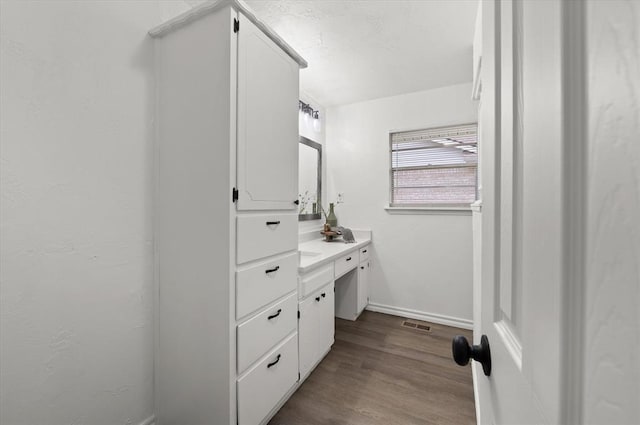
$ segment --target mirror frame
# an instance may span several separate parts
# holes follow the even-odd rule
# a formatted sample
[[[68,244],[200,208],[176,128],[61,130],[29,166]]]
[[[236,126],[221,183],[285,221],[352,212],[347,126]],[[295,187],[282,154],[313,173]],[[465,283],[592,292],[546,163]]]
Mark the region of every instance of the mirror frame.
[[[318,152],[317,177],[317,206],[322,209],[322,145],[303,136],[299,136],[299,143],[303,144],[317,150]],[[322,214],[321,209],[316,213],[302,214],[298,214],[299,221],[317,220],[322,218]]]

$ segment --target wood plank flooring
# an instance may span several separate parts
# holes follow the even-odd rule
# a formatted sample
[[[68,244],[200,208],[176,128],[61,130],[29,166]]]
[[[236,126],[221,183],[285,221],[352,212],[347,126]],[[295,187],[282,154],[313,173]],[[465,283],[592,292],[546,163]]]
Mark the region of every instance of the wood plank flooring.
[[[471,342],[471,331],[431,323],[431,333],[402,327],[403,318],[384,314],[365,311],[356,322],[336,319],[335,343],[330,352],[270,422],[269,425],[418,425],[426,424],[451,425],[476,424],[471,366],[461,367],[453,362],[451,355],[451,340],[457,334],[465,335]]]

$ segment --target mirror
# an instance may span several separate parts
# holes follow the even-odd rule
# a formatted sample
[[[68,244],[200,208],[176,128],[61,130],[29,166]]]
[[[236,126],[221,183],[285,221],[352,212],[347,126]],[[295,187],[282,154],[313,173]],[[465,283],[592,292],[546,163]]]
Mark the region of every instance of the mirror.
[[[321,218],[321,192],[322,170],[322,145],[300,135],[299,158],[299,221],[312,220],[316,220]]]

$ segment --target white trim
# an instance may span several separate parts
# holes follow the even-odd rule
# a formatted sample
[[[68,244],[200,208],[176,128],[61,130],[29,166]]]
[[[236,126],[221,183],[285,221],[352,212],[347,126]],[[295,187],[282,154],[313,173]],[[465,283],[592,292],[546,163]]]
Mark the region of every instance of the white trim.
[[[240,12],[260,29],[277,45],[281,48],[299,64],[300,68],[305,68],[309,65],[304,58],[300,55],[285,41],[274,31],[258,18],[250,8],[241,0],[215,0],[203,3],[151,29],[148,34],[152,37],[162,37],[171,32],[205,16],[218,10],[226,6],[230,6]]]
[[[138,424],[139,425],[156,425],[156,419],[155,415],[152,415],[150,416]]]
[[[366,308],[366,310],[419,320],[445,325],[469,330],[473,330],[473,320],[465,319],[434,313],[429,313],[416,310],[374,303],[370,302]]]
[[[495,330],[500,337],[512,359],[520,372],[522,372],[522,345],[511,328],[508,322],[503,319],[493,324]]]
[[[471,215],[471,206],[461,207],[452,207],[424,206],[420,207],[402,206],[403,207],[395,206],[385,206],[384,209],[390,214],[432,214],[439,215],[443,214],[462,215]]]
[[[476,425],[482,425],[482,420],[480,403],[479,396],[478,380],[481,378],[479,369],[476,362],[471,362],[472,374],[473,385],[474,393],[474,400],[476,415]]]

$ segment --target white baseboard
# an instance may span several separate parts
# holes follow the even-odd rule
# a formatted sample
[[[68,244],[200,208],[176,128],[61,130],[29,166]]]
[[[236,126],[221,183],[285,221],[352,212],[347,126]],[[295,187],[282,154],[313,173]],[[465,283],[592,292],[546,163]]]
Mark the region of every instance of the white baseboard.
[[[139,425],[156,425],[156,419],[155,415],[151,415],[151,416],[147,418],[138,424]]]
[[[439,314],[423,312],[421,311],[386,305],[374,303],[369,303],[366,310],[388,314],[403,317],[425,321],[469,330],[473,330],[473,321],[471,320],[453,317]]]
[[[483,424],[481,415],[479,395],[478,382],[480,378],[479,372],[480,368],[478,367],[476,362],[471,362],[474,393],[474,401],[476,413],[476,424],[479,425]]]

